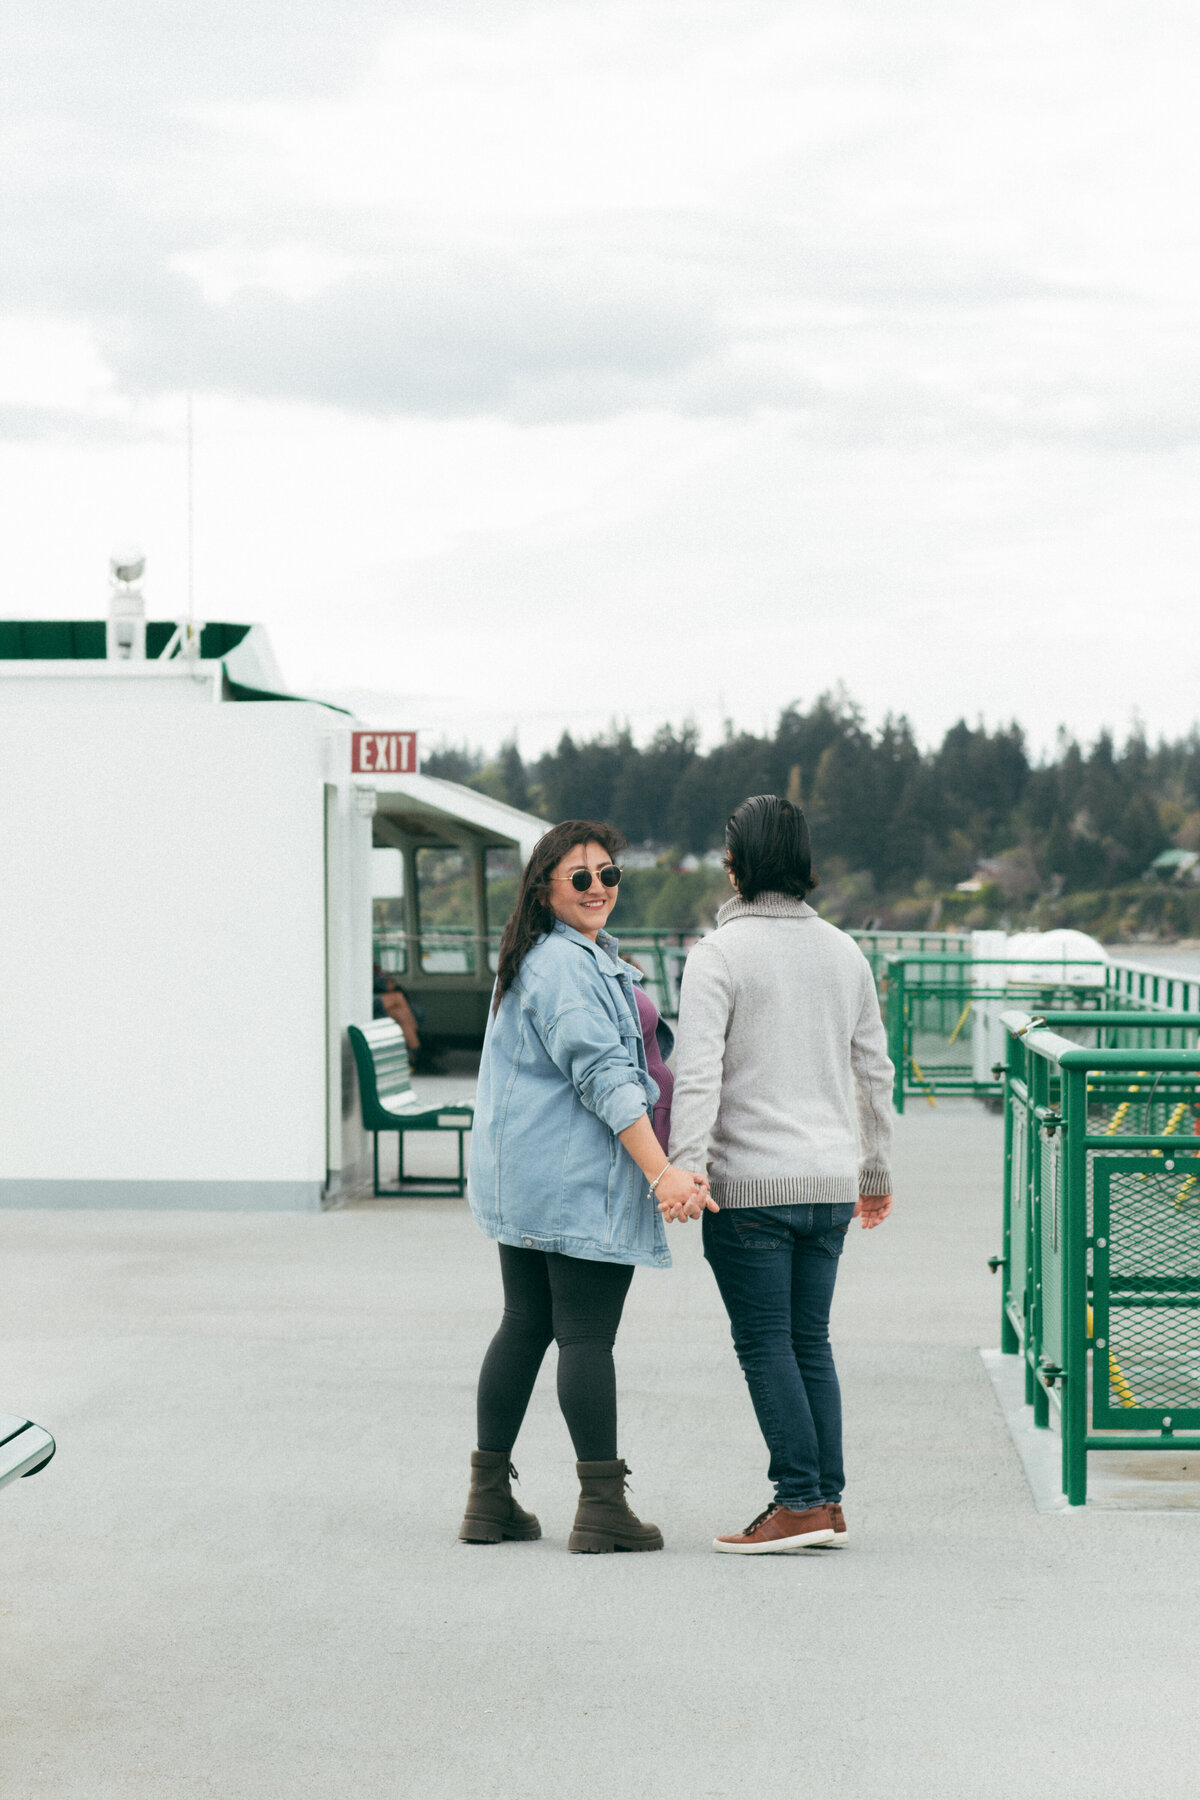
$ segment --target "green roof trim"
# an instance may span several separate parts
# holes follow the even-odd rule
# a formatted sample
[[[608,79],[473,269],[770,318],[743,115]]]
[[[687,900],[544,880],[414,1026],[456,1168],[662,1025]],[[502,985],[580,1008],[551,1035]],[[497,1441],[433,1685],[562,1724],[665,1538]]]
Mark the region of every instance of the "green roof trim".
[[[251,626],[219,622],[202,625],[200,641],[200,654],[203,659],[217,660],[227,655],[241,643],[250,631]],[[156,622],[147,623],[147,659],[159,656],[178,627],[176,622]]]
[[[354,716],[349,710],[328,701],[311,699],[305,696],[259,689],[236,681],[230,676],[227,667],[225,673],[226,688],[232,700],[239,701],[273,702],[278,701],[318,705],[350,717]]]
[[[105,656],[106,630],[104,621],[21,621],[5,619],[0,621],[0,660],[76,660],[101,659]]]
[[[106,625],[104,620],[64,621],[23,621],[0,618],[0,661],[102,661],[106,659]],[[202,660],[223,662],[245,639],[253,627],[231,622],[210,622],[202,625],[199,650]],[[319,705],[352,718],[350,710],[324,700],[310,700],[305,696],[260,689],[235,680],[225,666],[224,674],[226,690],[232,701],[273,702],[284,701]],[[148,621],[146,628],[147,662],[158,661],[178,628],[178,621]]]
[[[62,621],[22,621],[0,618],[0,660],[103,660],[106,655],[106,626],[104,620]],[[226,656],[242,642],[252,627],[248,625],[224,622],[204,623],[201,633],[200,652],[203,659],[218,660]],[[153,660],[159,657],[178,627],[177,621],[149,621],[146,630],[147,658]]]

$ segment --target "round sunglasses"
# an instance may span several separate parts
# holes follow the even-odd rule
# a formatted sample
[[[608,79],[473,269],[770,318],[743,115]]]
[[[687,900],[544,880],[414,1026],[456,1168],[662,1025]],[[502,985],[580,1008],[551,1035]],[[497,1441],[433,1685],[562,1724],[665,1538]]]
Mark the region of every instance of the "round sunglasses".
[[[582,894],[591,888],[593,881],[593,871],[577,869],[568,876],[553,878],[569,880],[574,889]],[[610,889],[615,888],[621,879],[622,870],[616,864],[610,864],[603,867],[597,872],[603,886]]]

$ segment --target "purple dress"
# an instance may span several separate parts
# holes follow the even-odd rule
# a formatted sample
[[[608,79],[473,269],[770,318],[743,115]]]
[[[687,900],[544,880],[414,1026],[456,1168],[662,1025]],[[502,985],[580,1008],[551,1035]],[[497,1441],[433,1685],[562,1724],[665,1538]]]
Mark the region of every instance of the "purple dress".
[[[660,1097],[651,1114],[652,1127],[656,1138],[663,1150],[668,1150],[674,1077],[663,1061],[657,1038],[659,1015],[652,999],[635,983],[635,995],[649,1074],[659,1087]]]

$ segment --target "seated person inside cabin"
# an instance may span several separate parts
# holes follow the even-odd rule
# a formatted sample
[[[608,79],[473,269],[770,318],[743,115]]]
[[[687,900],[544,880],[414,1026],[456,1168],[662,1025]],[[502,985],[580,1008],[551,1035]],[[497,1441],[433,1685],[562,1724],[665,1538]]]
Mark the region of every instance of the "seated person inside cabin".
[[[385,973],[377,963],[374,969],[373,990],[374,994],[373,1017],[377,1019],[388,1017],[400,1026],[411,1058],[415,1058],[422,1051],[417,1019],[409,1000],[392,975]]]

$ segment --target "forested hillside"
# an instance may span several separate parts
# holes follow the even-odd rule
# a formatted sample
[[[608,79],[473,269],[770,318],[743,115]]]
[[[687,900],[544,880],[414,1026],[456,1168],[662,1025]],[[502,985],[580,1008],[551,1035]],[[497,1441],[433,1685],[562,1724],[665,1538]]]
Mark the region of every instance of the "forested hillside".
[[[721,845],[725,819],[738,802],[753,792],[784,792],[806,807],[822,884],[822,910],[849,923],[984,923],[1005,916],[1092,924],[1114,934],[1132,930],[1200,931],[1200,888],[1147,884],[1140,879],[1156,855],[1169,846],[1200,850],[1200,734],[1152,745],[1137,731],[1119,745],[1106,733],[1086,747],[1063,735],[1048,761],[1033,762],[1018,724],[991,730],[959,721],[935,748],[922,750],[905,718],[890,718],[874,731],[846,698],[825,695],[808,709],[790,705],[770,737],[729,730],[721,743],[701,751],[693,728],[664,725],[642,746],[621,728],[582,742],[565,733],[554,750],[527,765],[511,743],[492,761],[465,749],[442,748],[423,759],[424,772],[459,780],[551,819],[574,815],[612,820],[635,843],[661,848],[664,868],[627,880],[625,912],[640,886],[656,912],[673,877],[670,918],[640,916],[639,923],[690,924],[693,901],[706,918],[720,875],[674,876],[680,857]],[[978,892],[960,894],[957,883],[978,879]]]

